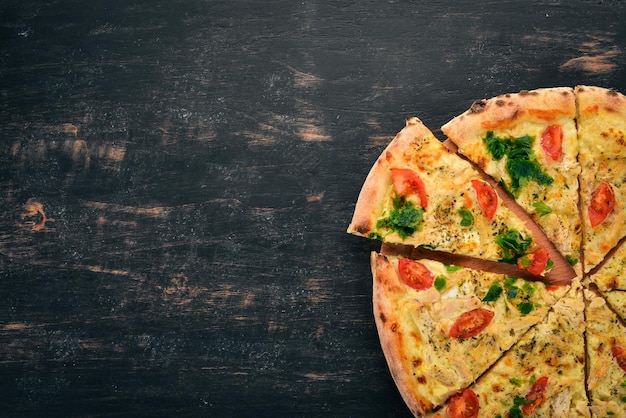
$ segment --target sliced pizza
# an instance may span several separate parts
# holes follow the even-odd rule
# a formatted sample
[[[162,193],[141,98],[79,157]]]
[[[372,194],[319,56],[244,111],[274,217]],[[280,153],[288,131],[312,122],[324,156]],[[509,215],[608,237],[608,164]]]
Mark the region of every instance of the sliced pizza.
[[[581,166],[580,185],[580,194],[584,231],[583,248],[585,256],[585,272],[589,271],[601,262],[607,254],[626,234],[626,96],[604,88],[588,86],[577,86],[576,91],[578,110],[579,161]]]
[[[626,291],[622,290],[614,290],[612,291],[607,291],[601,292],[604,298],[612,310],[624,321],[626,321]]]
[[[371,259],[373,278],[373,303],[375,319],[382,347],[392,375],[406,404],[414,414],[421,415],[444,403],[448,398],[470,384],[501,357],[533,325],[541,321],[550,309],[568,290],[570,286],[547,286],[541,282],[533,282],[498,274],[457,267],[430,260],[419,260],[373,253]]]
[[[602,417],[613,416],[622,417],[626,416],[626,328],[615,314],[607,305],[604,299],[590,290],[585,290],[586,304],[586,336],[588,363],[588,369],[587,388],[590,400],[590,405],[593,417]]]
[[[562,87],[536,90],[498,96],[487,100],[476,101],[467,111],[451,120],[441,128],[445,135],[458,147],[458,151],[496,180],[534,220],[578,273],[582,272],[581,255],[581,224],[578,206],[578,176],[580,169],[577,159],[578,147],[575,118],[576,114],[576,103],[573,89]]]
[[[417,246],[495,261],[501,261],[516,264],[534,275],[541,275],[551,266],[548,251],[539,245],[524,222],[505,206],[497,192],[468,162],[449,150],[416,118],[410,118],[405,127],[385,149],[368,174],[358,198],[352,221],[347,232],[391,243]]]
[[[579,281],[575,281],[567,295],[555,304],[545,320],[532,327],[503,357],[474,384],[454,394],[440,410],[432,414],[432,418],[493,417],[589,417],[590,413],[584,382],[585,378],[585,363],[584,326],[582,288]]]
[[[626,290],[626,245],[622,245],[617,248],[610,258],[609,258],[588,276],[586,280],[596,286],[602,292],[617,290]]]

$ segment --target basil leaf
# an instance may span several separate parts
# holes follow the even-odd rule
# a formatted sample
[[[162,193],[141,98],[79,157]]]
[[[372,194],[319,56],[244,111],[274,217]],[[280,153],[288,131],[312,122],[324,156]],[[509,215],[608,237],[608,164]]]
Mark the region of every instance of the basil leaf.
[[[443,290],[446,286],[447,281],[447,277],[443,275],[440,275],[435,278],[434,285],[435,289],[439,291]]]

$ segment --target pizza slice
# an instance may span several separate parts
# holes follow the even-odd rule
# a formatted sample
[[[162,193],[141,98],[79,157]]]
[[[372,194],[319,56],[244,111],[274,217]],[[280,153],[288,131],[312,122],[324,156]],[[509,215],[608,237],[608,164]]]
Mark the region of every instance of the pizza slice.
[[[585,363],[584,326],[582,290],[579,279],[573,283],[569,293],[557,302],[544,320],[531,328],[496,364],[468,388],[463,389],[449,399],[444,407],[432,414],[432,418],[487,417],[586,417],[590,416],[585,386]]]
[[[593,417],[621,416],[626,416],[626,328],[616,315],[607,305],[604,299],[590,290],[585,290],[586,304],[586,334],[588,365],[588,372],[587,385]]]
[[[467,111],[451,120],[440,129],[458,147],[458,151],[498,182],[532,218],[541,228],[561,253],[580,275],[582,268],[580,251],[582,238],[578,202],[578,176],[580,168],[577,162],[578,148],[575,118],[576,110],[574,89],[561,87],[536,90],[498,96],[487,100],[476,101]]]
[[[607,254],[626,234],[626,96],[604,88],[588,86],[577,86],[576,91],[578,111],[579,162],[581,166],[580,185],[580,194],[584,232],[583,247],[585,259],[585,272],[589,271],[601,262]]]
[[[532,282],[503,275],[447,265],[437,261],[412,259],[373,253],[371,259],[373,278],[373,308],[381,345],[392,375],[406,404],[415,415],[421,415],[444,403],[448,398],[467,386],[499,359],[530,327],[543,319],[552,305],[566,293],[569,286],[548,286],[541,282]]]
[[[548,251],[539,245],[524,222],[505,206],[497,192],[468,162],[449,150],[416,118],[409,118],[406,126],[394,139],[382,153],[368,174],[358,198],[352,220],[347,232],[389,243],[426,247],[430,249],[495,261],[501,261],[516,264],[534,275],[541,275],[552,266]]]

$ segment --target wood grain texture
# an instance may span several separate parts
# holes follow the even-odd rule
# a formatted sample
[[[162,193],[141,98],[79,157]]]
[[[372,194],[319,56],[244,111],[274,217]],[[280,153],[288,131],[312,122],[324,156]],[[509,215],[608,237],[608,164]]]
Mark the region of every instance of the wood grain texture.
[[[409,116],[418,116],[439,135],[438,127],[477,99],[509,91],[555,85],[595,84],[626,91],[624,5],[620,2],[501,2],[471,3],[395,0],[382,2],[325,0],[297,1],[120,1],[96,2],[37,0],[26,2],[9,0],[0,4],[0,292],[0,409],[12,416],[104,417],[177,416],[408,416],[384,363],[372,318],[369,253],[377,244],[344,234],[361,185],[372,163]]]

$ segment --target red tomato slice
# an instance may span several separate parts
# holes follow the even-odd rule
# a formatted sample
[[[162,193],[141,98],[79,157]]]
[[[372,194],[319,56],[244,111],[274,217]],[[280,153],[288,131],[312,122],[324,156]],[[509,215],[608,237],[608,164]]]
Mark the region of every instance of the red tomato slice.
[[[548,156],[554,160],[557,160],[561,157],[562,151],[563,131],[561,126],[557,124],[548,126],[542,133],[541,136],[541,145],[543,149]]]
[[[530,415],[537,407],[543,403],[546,399],[545,391],[547,386],[548,380],[548,376],[543,376],[536,380],[525,397],[526,401],[533,401],[522,405],[521,410],[524,415]]]
[[[446,411],[449,418],[474,418],[478,417],[479,409],[479,401],[477,395],[471,390],[466,388],[454,395],[449,399]]]
[[[605,181],[600,184],[593,192],[591,198],[591,202],[588,209],[588,214],[592,228],[603,222],[608,215],[615,208],[615,197],[611,185]]]
[[[545,270],[547,266],[549,258],[549,253],[547,249],[542,247],[532,253],[526,255],[527,260],[524,260],[524,257],[518,259],[517,264],[519,268],[524,269],[533,275],[538,276],[542,274]],[[529,260],[530,264],[525,266],[524,262],[528,263]]]
[[[434,277],[428,268],[423,264],[417,261],[411,260],[412,259],[401,258],[398,262],[398,268],[401,279],[409,286],[418,290],[423,290],[431,287],[434,281]]]
[[[391,168],[391,171],[393,186],[398,195],[405,196],[414,194],[419,197],[421,206],[426,210],[428,203],[428,197],[424,183],[416,172],[410,169]]]
[[[478,203],[483,213],[488,220],[492,220],[494,218],[496,211],[498,207],[498,197],[494,189],[487,183],[476,179],[472,180],[472,185],[476,192],[477,196]]]
[[[465,312],[459,316],[453,324],[449,332],[449,335],[454,338],[465,339],[473,337],[477,335],[485,329],[489,325],[495,314],[494,312],[483,308],[478,308],[473,310]]]
[[[613,356],[620,368],[626,372],[626,347],[620,345],[614,344],[611,347],[611,351]]]

